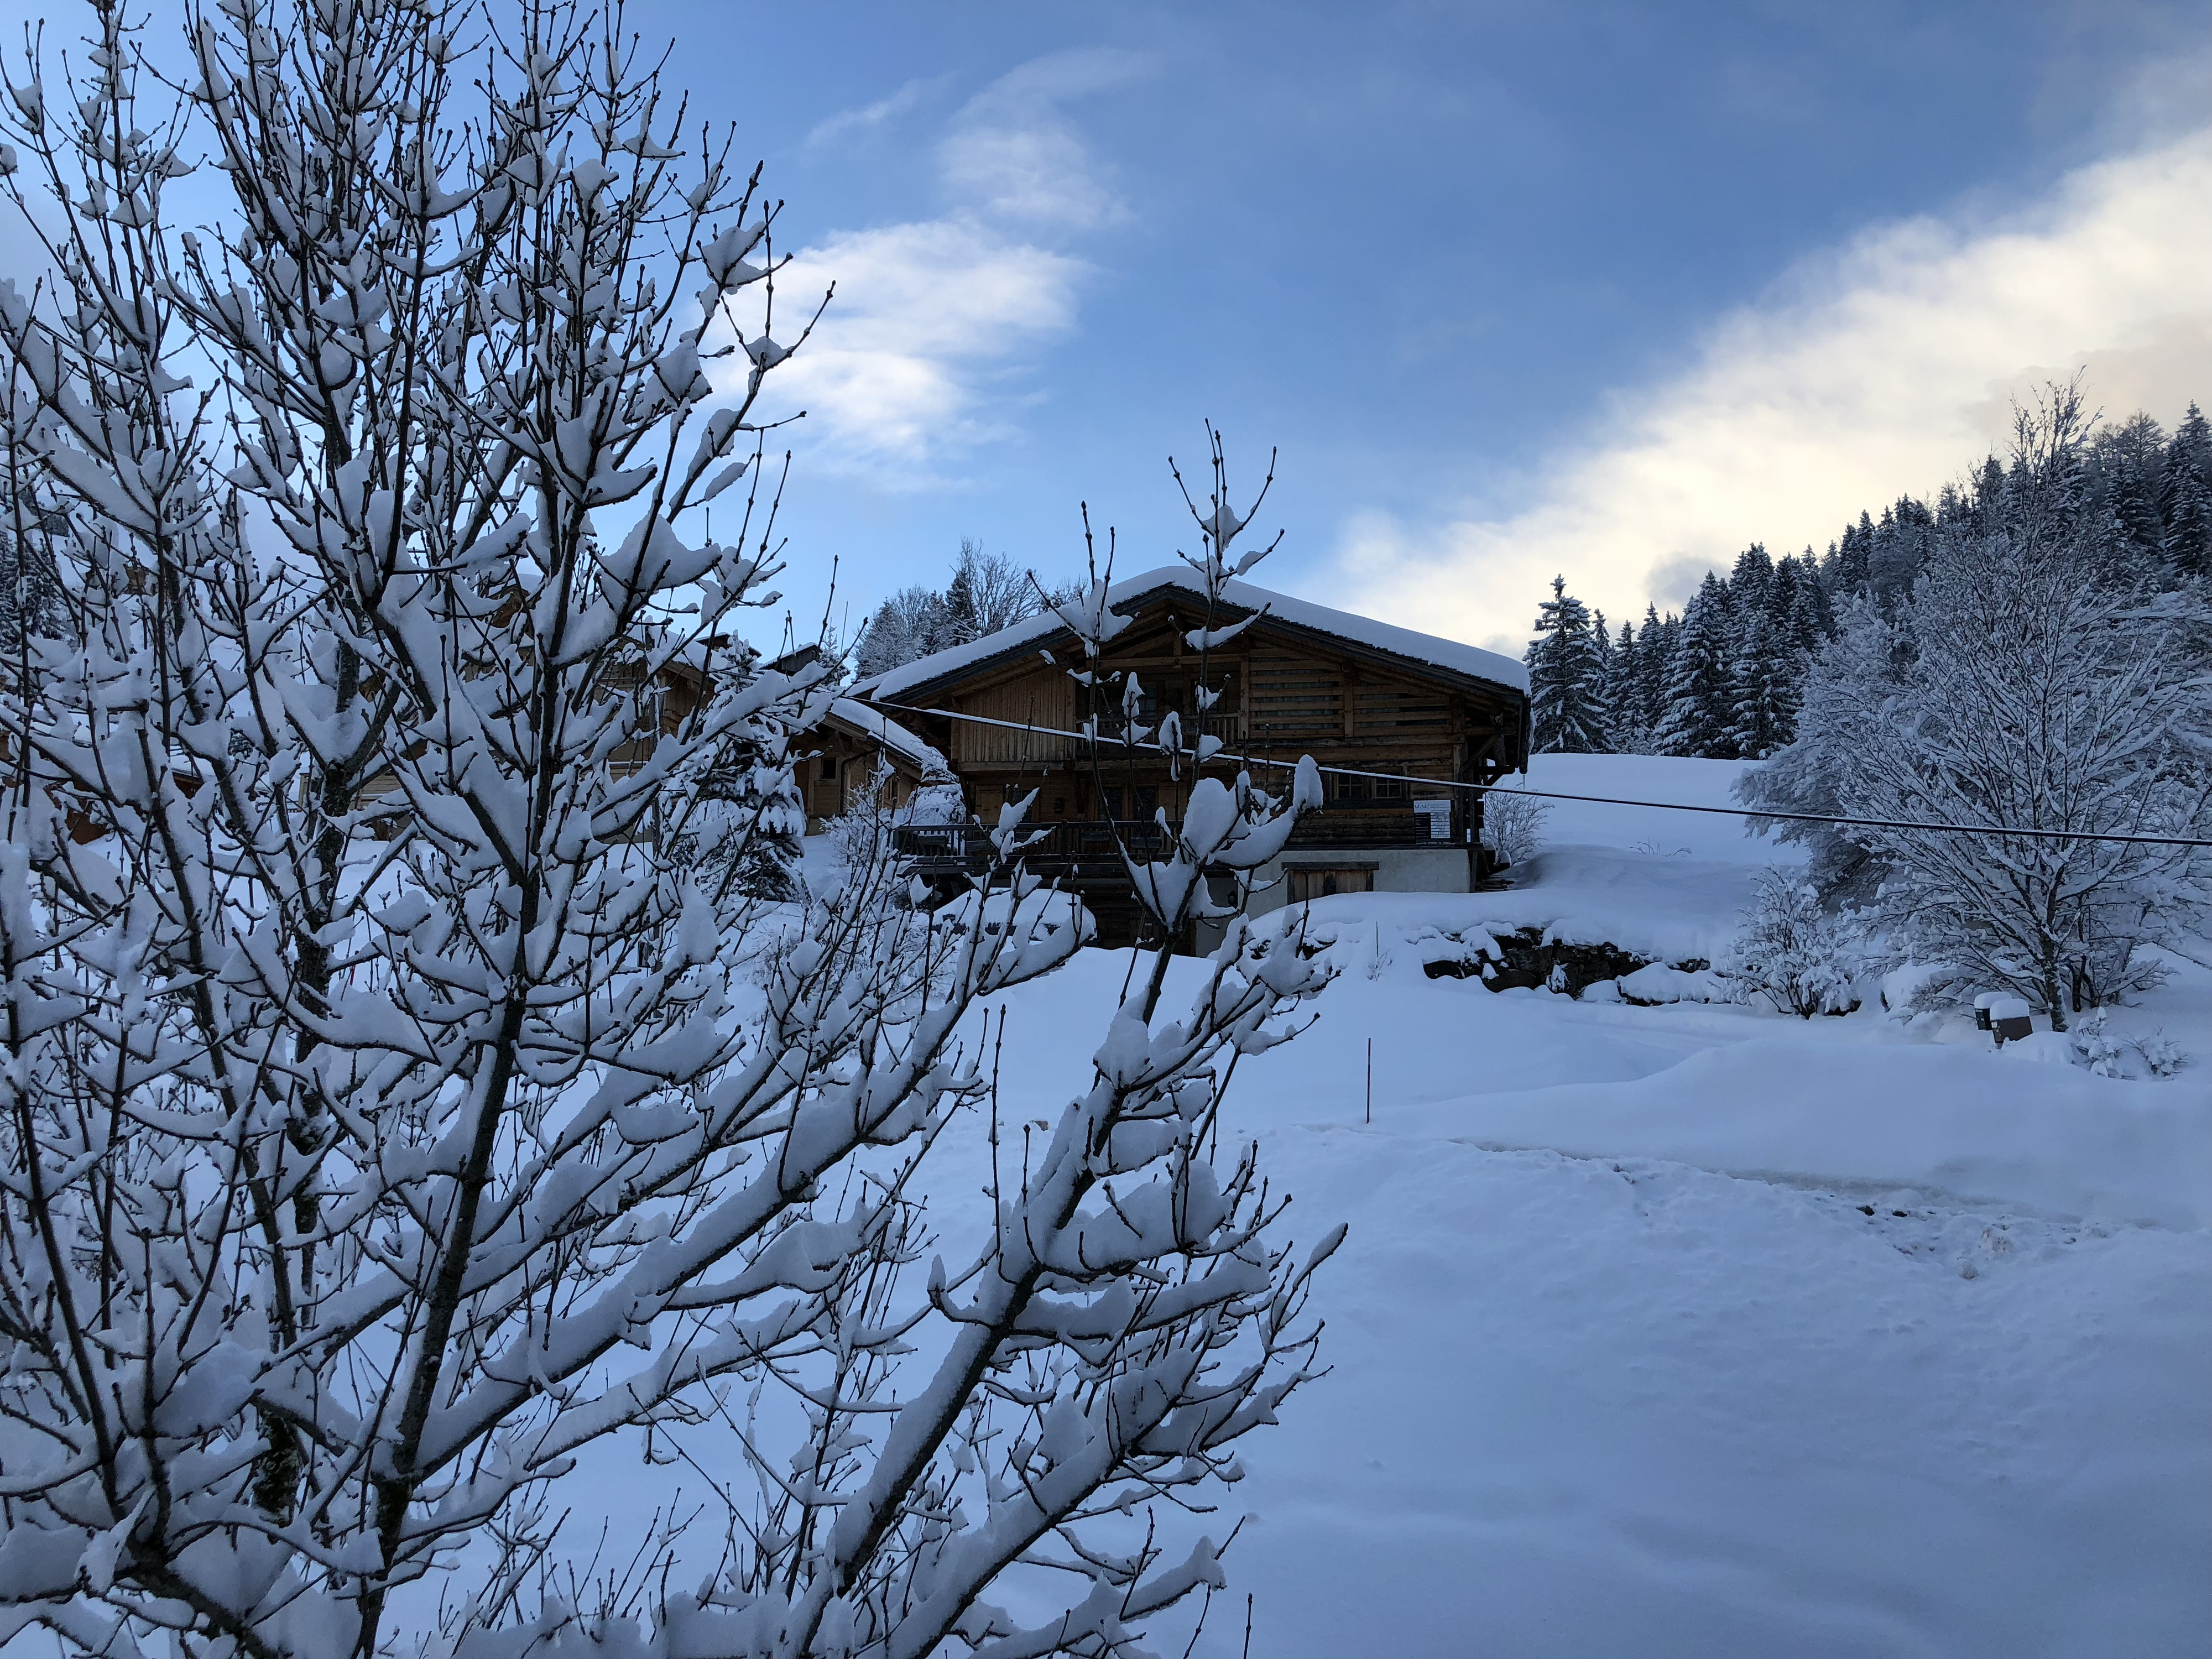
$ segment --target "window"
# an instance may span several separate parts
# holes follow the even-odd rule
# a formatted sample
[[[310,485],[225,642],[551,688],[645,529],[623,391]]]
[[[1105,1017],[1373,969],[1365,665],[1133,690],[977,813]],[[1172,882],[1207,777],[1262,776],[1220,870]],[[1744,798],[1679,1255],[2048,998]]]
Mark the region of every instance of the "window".
[[[835,781],[838,775],[838,761],[833,755],[824,754],[820,758],[818,775],[821,780],[826,781]]]
[[[1336,805],[1352,805],[1387,803],[1402,805],[1407,798],[1408,785],[1401,779],[1378,778],[1338,774],[1331,777],[1331,799]]]
[[[1287,870],[1290,902],[1300,902],[1340,894],[1372,892],[1374,872],[1371,867],[1321,866],[1293,866]]]

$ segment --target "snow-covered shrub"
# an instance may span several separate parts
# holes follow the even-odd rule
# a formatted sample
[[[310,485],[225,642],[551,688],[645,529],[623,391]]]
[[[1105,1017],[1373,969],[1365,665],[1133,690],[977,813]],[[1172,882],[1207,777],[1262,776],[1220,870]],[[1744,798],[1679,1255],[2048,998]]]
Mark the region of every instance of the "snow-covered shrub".
[[[979,1001],[1054,969],[1091,935],[1089,916],[1021,867],[1022,811],[1006,809],[968,890],[936,911],[900,905],[897,860],[870,857],[836,892],[771,902],[704,865],[701,824],[739,872],[793,748],[829,701],[828,665],[751,653],[742,631],[778,599],[780,468],[765,466],[776,367],[807,344],[810,312],[774,304],[780,207],[702,135],[633,40],[587,7],[233,0],[191,10],[185,63],[155,68],[125,7],[96,8],[91,49],[48,97],[33,62],[1,107],[0,179],[52,255],[35,286],[0,283],[0,488],[63,590],[0,674],[0,1647],[40,1626],[66,1655],[274,1659],[620,1654],[643,1659],[1133,1652],[1151,1613],[1224,1583],[1214,1550],[1182,1516],[1219,1506],[1242,1440],[1312,1373],[1307,1285],[1343,1230],[1291,1254],[1252,1144],[1217,1131],[1232,1057],[1273,1046],[1320,977],[1295,951],[1255,956],[1237,912],[1321,789],[1310,761],[1278,797],[1236,775],[1194,781],[1179,842],[1134,866],[1160,939],[1218,915],[1227,936],[1182,1010],[1164,1006],[1170,947],[1067,1038],[1092,1066],[1042,1139],[1024,1139],[965,1232],[921,1210],[932,1151],[986,1127],[997,1081],[962,1040]],[[563,1518],[622,1462],[702,1468],[714,1510],[641,1528],[606,1571],[568,1553]],[[165,193],[204,154],[215,160],[191,204],[216,222],[174,234]],[[1217,489],[1205,572],[1218,600],[1237,517]],[[1093,659],[1115,628],[1104,574],[1078,626]]]
[[[2160,1032],[2143,1037],[2109,1029],[2107,1011],[2100,1008],[2082,1018],[2067,1034],[2075,1060],[2098,1076],[2122,1079],[2171,1078],[2187,1064],[2186,1053]]]
[[[1818,1013],[1847,1013],[1860,1006],[1853,984],[1863,962],[1851,929],[1825,911],[1816,891],[1798,872],[1769,866],[1756,877],[1753,902],[1741,915],[1741,925],[1717,971],[1729,985],[1733,1000],[1745,1003],[1764,1002],[1778,1011],[1808,1018]]]
[[[1541,848],[1541,829],[1550,811],[1550,804],[1511,786],[1499,785],[1482,794],[1482,844],[1491,850],[1499,868],[1523,864]]]
[[[901,822],[919,825],[953,824],[964,822],[968,815],[964,799],[957,783],[926,784],[916,790],[902,812]]]

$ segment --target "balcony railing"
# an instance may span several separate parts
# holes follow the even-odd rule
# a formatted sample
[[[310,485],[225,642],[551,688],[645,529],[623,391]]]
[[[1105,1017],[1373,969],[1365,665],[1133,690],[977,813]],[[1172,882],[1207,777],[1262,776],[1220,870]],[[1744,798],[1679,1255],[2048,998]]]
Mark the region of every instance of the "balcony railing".
[[[1141,863],[1166,857],[1182,826],[1171,819],[1164,831],[1158,820],[1116,822],[1062,820],[1032,825],[1024,835],[1036,837],[1020,856],[1032,872],[1114,877],[1122,873],[1121,846]],[[1435,836],[1429,816],[1414,811],[1366,807],[1309,812],[1294,829],[1286,848],[1289,853],[1449,847],[1462,844],[1461,839]],[[923,873],[975,873],[988,866],[992,854],[988,829],[972,824],[903,825],[894,831],[894,848]]]

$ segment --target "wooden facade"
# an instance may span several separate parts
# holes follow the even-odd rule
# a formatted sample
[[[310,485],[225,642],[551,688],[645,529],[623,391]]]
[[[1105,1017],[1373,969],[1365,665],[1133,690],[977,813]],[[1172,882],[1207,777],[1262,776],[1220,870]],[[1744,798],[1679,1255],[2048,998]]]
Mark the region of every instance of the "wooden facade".
[[[793,779],[804,805],[808,834],[819,833],[831,817],[871,805],[895,810],[907,806],[919,790],[951,781],[944,756],[881,712],[840,697],[818,725],[791,739]]]
[[[1194,776],[1230,778],[1247,769],[1260,787],[1280,788],[1302,755],[1328,769],[1393,775],[1384,779],[1325,775],[1328,805],[1298,826],[1285,869],[1315,871],[1334,853],[1344,879],[1334,885],[1303,875],[1298,890],[1357,890],[1363,849],[1462,849],[1467,887],[1489,876],[1480,843],[1480,795],[1451,784],[1491,782],[1526,766],[1528,698],[1519,685],[1451,665],[1482,654],[1431,640],[1438,661],[1373,642],[1378,634],[1401,643],[1422,639],[1288,601],[1285,617],[1255,605],[1226,605],[1209,618],[1203,593],[1170,579],[1118,598],[1114,608],[1130,621],[1109,645],[1106,672],[1133,675],[1141,690],[1138,724],[1154,732],[1170,709],[1181,723],[1187,750],[1200,731],[1221,740],[1222,753],[1200,768],[1188,751],[1173,768],[1164,753],[1069,738],[1090,718],[1108,735],[1121,730],[1119,685],[1085,689],[1067,672],[1081,657],[1066,630],[1010,629],[1004,649],[956,652],[935,675],[928,659],[897,676],[857,688],[945,755],[972,812],[992,823],[1001,803],[1037,792],[1030,822],[1051,831],[1030,860],[1064,866],[1106,921],[1120,868],[1111,827],[1179,820]],[[1190,635],[1255,616],[1235,638],[1202,655]],[[933,830],[939,864],[974,861],[954,830]],[[1195,693],[1201,681],[1220,695],[1202,715]],[[1335,616],[1342,632],[1318,624]]]

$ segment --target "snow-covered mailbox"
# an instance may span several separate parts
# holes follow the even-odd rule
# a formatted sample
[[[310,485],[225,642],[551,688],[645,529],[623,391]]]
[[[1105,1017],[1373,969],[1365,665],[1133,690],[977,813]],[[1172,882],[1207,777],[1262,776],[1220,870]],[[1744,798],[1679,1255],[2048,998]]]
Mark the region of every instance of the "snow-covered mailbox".
[[[1102,943],[1129,943],[1140,927],[1123,848],[1138,859],[1158,857],[1159,839],[1179,832],[1182,805],[1196,777],[1232,781],[1244,769],[1261,787],[1281,788],[1301,755],[1330,769],[1324,807],[1302,819],[1285,850],[1263,869],[1251,905],[1260,910],[1310,896],[1358,891],[1468,891],[1491,873],[1480,839],[1480,796],[1454,783],[1492,784],[1527,763],[1529,702],[1523,665],[1498,654],[1231,580],[1212,610],[1197,574],[1179,564],[1126,579],[1104,597],[1118,619],[1095,690],[1071,675],[1085,659],[1070,629],[1051,611],[856,684],[850,695],[890,715],[945,757],[971,811],[993,825],[1001,804],[1036,792],[1028,867],[1073,885],[1097,919]],[[897,833],[923,878],[950,887],[981,868],[990,850],[982,828],[936,826]],[[1097,757],[1075,733],[1091,718],[1109,739],[1122,731],[1124,676],[1133,676],[1136,749],[1103,745]],[[1175,762],[1152,744],[1163,730],[1177,734]]]
[[[1975,998],[1976,1028],[1991,1031],[1999,1047],[2008,1041],[2023,1038],[2033,1034],[2030,1006],[2023,999],[2006,994],[1984,992]]]

